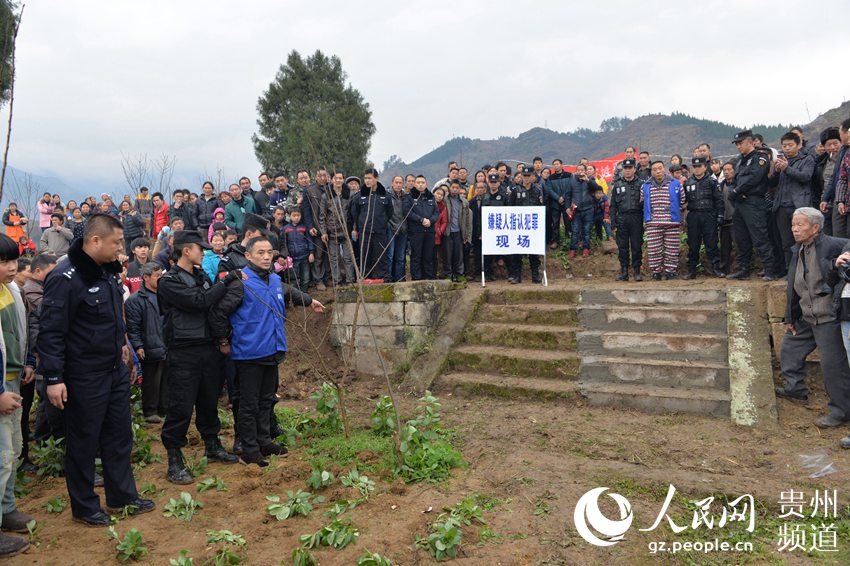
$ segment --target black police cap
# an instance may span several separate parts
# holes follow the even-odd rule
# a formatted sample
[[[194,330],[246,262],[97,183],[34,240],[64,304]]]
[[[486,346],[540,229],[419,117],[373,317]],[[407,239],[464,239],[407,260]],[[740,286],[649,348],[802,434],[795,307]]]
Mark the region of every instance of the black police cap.
[[[173,245],[175,246],[183,244],[192,244],[192,243],[200,245],[203,249],[212,249],[212,246],[206,241],[205,241],[197,231],[189,230],[180,230],[173,233]]]
[[[535,175],[535,171],[533,167],[529,166],[525,166],[522,171],[522,175],[524,176],[528,176]]]
[[[702,165],[706,165],[709,163],[709,159],[705,157],[699,156],[697,157],[693,157],[692,160],[692,164],[693,166]]]
[[[252,213],[248,213],[244,215],[243,224],[243,231],[252,230],[260,230],[265,234],[269,227],[269,222],[263,217]]]
[[[632,168],[636,167],[636,161],[633,159],[624,159],[622,163],[623,163],[623,168],[631,167]]]
[[[754,136],[752,130],[748,129],[737,133],[731,143],[737,143],[747,138],[753,138]]]
[[[498,182],[500,178],[498,174],[492,173],[494,174],[489,174],[488,179],[488,181],[493,182]]]

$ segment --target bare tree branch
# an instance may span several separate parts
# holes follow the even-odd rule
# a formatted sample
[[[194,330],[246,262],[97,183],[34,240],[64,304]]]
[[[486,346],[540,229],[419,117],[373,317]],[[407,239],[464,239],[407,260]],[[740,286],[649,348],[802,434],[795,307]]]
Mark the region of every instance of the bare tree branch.
[[[14,100],[16,49],[16,42],[24,7],[22,6],[21,10],[15,22],[10,24],[13,28],[11,63],[11,72],[10,91],[9,114],[2,170],[0,174],[0,202],[2,198],[8,159],[13,116]]]

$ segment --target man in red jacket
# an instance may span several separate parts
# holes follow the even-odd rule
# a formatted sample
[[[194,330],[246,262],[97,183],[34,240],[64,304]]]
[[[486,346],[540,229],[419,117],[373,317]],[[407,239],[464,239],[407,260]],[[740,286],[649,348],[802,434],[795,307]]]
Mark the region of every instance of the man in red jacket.
[[[166,202],[161,192],[155,192],[152,197],[152,203],[154,206],[153,215],[152,238],[156,239],[162,229],[169,224],[168,204]]]

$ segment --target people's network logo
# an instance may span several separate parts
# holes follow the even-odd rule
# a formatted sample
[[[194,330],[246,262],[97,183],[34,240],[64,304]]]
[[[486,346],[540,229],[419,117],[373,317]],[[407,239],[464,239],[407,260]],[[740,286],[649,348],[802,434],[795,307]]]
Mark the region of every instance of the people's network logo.
[[[633,519],[631,504],[626,498],[619,494],[611,492],[607,494],[618,506],[620,516],[619,520],[612,520],[604,516],[599,508],[599,497],[610,488],[604,487],[599,487],[586,492],[577,502],[574,513],[574,523],[579,534],[588,542],[596,546],[613,546],[624,539],[624,535],[630,527]]]

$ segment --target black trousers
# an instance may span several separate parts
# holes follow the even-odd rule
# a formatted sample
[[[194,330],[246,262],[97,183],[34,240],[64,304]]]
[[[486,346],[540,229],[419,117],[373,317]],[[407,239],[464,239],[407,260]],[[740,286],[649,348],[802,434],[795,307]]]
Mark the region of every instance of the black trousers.
[[[752,267],[752,255],[754,246],[758,252],[767,274],[771,274],[776,264],[769,238],[764,199],[757,197],[750,197],[746,199],[735,203],[735,211],[733,215],[733,231],[735,244],[737,251],[737,258],[738,270],[751,271]]]
[[[270,424],[269,413],[273,410],[278,383],[278,366],[271,364],[262,364],[249,361],[236,361],[240,387],[240,398],[238,412],[236,416],[236,432],[241,440],[244,453],[250,454],[259,452],[261,446],[267,446],[273,442],[270,433]]]
[[[161,437],[165,449],[184,448],[187,443],[186,437],[194,408],[196,426],[204,441],[217,439],[220,429],[220,423],[217,412],[218,397],[222,386],[223,374],[217,350],[213,343],[171,349],[168,354],[167,379],[168,387],[168,404],[165,421],[162,428]]]
[[[639,271],[642,264],[642,252],[644,228],[642,213],[620,213],[617,219],[616,232],[616,241],[618,248],[620,267],[627,270],[630,264],[635,271]]]
[[[65,421],[64,412],[53,406],[48,400],[46,392],[46,383],[43,378],[39,376],[35,381],[39,399],[36,411],[36,420],[34,437],[36,441],[42,441],[51,438],[59,439],[65,437]]]
[[[791,207],[780,207],[774,214],[775,223],[780,238],[783,255],[782,259],[783,263],[783,271],[787,271],[791,258],[791,248],[795,243],[791,227],[792,218],[795,208]]]
[[[732,262],[731,258],[733,245],[732,228],[731,223],[724,223],[720,228],[719,233],[720,255],[720,264],[722,272],[728,274],[730,271],[732,266]],[[727,220],[731,222],[731,218]]]
[[[687,219],[688,257],[688,269],[695,272],[700,259],[700,249],[703,244],[708,258],[717,273],[720,269],[720,261],[718,245],[717,221],[714,211],[695,211],[688,212]]]
[[[548,243],[561,243],[560,232],[560,226],[562,220],[565,230],[565,237],[569,239],[571,232],[571,222],[567,214],[567,210],[564,206],[558,205],[560,206],[548,208],[547,211],[550,221],[550,232],[549,237],[547,240]]]
[[[387,279],[387,262],[386,249],[388,242],[386,231],[362,234],[363,241],[362,244],[361,271],[364,279]]]
[[[115,369],[102,373],[82,375],[67,375],[65,379],[68,395],[64,411],[67,425],[65,467],[65,475],[73,515],[77,517],[87,516],[101,510],[100,499],[94,490],[95,458],[101,456],[107,507],[122,507],[139,497],[131,467],[132,438],[129,373],[124,365],[120,364]]]
[[[165,416],[167,409],[167,381],[165,373],[166,363],[165,359],[160,361],[141,361],[142,375],[141,394],[142,392],[142,406],[144,417],[155,415]]]
[[[529,258],[529,262],[532,273],[532,277],[539,276],[540,256],[534,255],[511,255],[507,257],[509,276],[514,277],[521,282],[522,270],[522,260],[525,256]]]
[[[766,273],[773,273],[777,275],[784,274],[787,270],[788,263],[785,262],[782,237],[773,211],[769,209],[766,213],[766,219],[768,230],[769,241],[773,252],[774,265],[773,269],[766,268]],[[789,235],[790,233],[790,223],[789,225]],[[792,238],[792,245],[794,243]]]
[[[472,260],[473,266],[469,273],[472,274],[479,278],[482,270],[482,242],[480,237],[473,239],[472,252]]]
[[[421,232],[408,232],[408,239],[410,247],[410,265],[411,279],[415,281],[424,279],[429,280],[435,278],[434,264],[435,240],[435,234],[433,231]]]
[[[22,400],[21,430],[22,432],[22,444],[21,459],[25,462],[29,461],[29,445],[32,435],[29,422],[29,418],[35,395],[35,382],[33,379],[29,384],[21,386],[20,393]]]
[[[452,232],[452,233],[444,235],[443,239],[444,257],[444,269],[446,277],[458,277],[464,275],[463,252],[464,246],[461,232]]]

